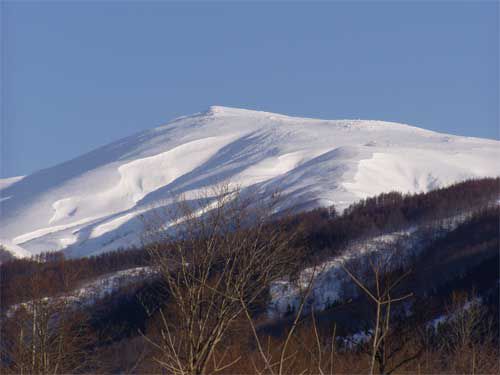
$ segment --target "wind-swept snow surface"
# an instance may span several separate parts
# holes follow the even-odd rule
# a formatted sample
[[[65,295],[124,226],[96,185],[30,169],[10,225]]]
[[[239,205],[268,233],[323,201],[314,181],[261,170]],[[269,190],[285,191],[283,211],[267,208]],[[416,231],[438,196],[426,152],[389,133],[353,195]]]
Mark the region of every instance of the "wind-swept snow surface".
[[[157,206],[167,206],[172,203],[172,197],[181,193],[190,198],[220,182],[227,181],[256,189],[265,196],[280,189],[286,206],[304,209],[333,204],[341,209],[361,198],[392,190],[407,192],[424,191],[469,178],[500,175],[500,141],[445,135],[406,125],[379,121],[347,120],[330,121],[289,117],[271,113],[221,107],[212,107],[206,112],[176,119],[166,125],[131,136],[64,163],[21,178],[0,181],[0,238],[30,253],[64,249],[70,256],[83,256],[138,244],[142,225],[138,216]]]

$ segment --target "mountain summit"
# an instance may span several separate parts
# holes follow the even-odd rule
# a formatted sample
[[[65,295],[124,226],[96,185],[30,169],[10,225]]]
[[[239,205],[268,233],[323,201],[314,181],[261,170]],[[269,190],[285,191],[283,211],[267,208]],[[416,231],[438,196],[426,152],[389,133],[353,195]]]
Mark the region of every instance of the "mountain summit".
[[[342,209],[359,199],[387,191],[416,192],[425,191],[469,178],[500,175],[500,141],[442,134],[406,125],[380,121],[354,120],[320,120],[294,117],[278,114],[218,106],[212,106],[205,112],[175,119],[165,125],[120,140],[69,161],[24,177],[0,180],[0,243],[19,256],[54,250],[65,250],[69,256],[84,256],[138,244],[142,225],[137,216],[155,207],[171,204],[173,195],[182,194],[192,197],[218,183],[226,181],[255,189],[264,196],[279,190],[284,198],[284,206],[305,209],[329,205]]]

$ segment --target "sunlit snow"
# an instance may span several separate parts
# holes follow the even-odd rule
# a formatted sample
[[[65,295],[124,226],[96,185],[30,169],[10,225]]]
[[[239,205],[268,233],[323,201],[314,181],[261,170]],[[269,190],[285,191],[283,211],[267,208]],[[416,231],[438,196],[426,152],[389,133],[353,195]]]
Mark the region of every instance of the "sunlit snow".
[[[446,135],[402,124],[378,121],[352,120],[322,120],[299,118],[270,113],[223,107],[211,107],[208,111],[176,119],[163,126],[127,137],[72,160],[21,178],[0,180],[0,237],[5,244],[16,245],[18,255],[35,254],[43,251],[64,250],[70,256],[83,256],[139,244],[142,223],[138,216],[154,207],[171,205],[176,194],[188,193],[189,198],[223,181],[254,188],[264,196],[281,190],[284,204],[280,208],[296,207],[304,209],[333,204],[341,209],[361,198],[392,190],[407,192],[424,191],[473,177],[496,176],[500,174],[500,141]]]

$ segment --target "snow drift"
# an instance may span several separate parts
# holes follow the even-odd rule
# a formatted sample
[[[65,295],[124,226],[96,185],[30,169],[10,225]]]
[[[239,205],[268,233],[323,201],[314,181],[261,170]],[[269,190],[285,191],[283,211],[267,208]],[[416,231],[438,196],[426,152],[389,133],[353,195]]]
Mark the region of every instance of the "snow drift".
[[[159,206],[168,206],[176,194],[183,194],[190,198],[218,183],[226,181],[255,189],[264,196],[280,189],[286,206],[306,209],[334,204],[339,210],[359,199],[388,191],[421,192],[469,178],[500,175],[500,141],[446,135],[398,123],[358,120],[322,120],[299,118],[264,112],[214,106],[205,112],[176,119],[163,126],[133,135],[66,162],[23,177],[0,180],[0,238],[16,256],[63,249],[69,256],[84,256],[138,244],[142,225],[138,215]]]

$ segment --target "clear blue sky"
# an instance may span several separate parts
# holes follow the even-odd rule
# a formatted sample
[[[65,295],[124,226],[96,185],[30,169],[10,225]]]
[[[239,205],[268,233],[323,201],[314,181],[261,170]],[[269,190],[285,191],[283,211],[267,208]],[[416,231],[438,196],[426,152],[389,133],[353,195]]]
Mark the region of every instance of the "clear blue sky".
[[[249,108],[317,118],[356,118],[398,121],[442,132],[498,139],[499,71],[499,5],[497,1],[337,2],[210,3],[61,1],[57,2],[2,1],[2,106],[1,173],[3,177],[30,173],[79,155],[94,148],[138,131],[160,125],[177,116],[202,111],[212,104]]]

